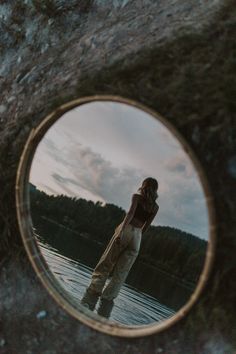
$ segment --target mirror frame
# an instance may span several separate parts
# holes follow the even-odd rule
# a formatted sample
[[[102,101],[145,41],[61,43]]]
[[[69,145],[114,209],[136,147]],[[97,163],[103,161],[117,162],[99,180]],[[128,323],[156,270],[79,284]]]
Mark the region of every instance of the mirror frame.
[[[76,99],[60,106],[42,120],[38,127],[32,129],[27,140],[21,156],[17,171],[16,182],[16,204],[17,218],[20,231],[24,246],[32,266],[43,285],[56,302],[67,312],[78,320],[94,329],[110,335],[122,337],[140,337],[150,335],[167,329],[183,318],[197,301],[205,286],[212,268],[214,257],[216,239],[215,230],[215,212],[213,198],[207,179],[201,166],[196,156],[188,144],[173,125],[158,113],[140,103],[120,96],[108,95],[95,95]],[[110,101],[126,104],[142,110],[161,122],[177,139],[190,158],[196,170],[204,192],[205,196],[208,213],[209,226],[208,233],[209,237],[204,266],[195,289],[193,293],[185,305],[171,317],[162,321],[163,322],[139,326],[130,326],[113,323],[109,320],[97,315],[80,304],[75,302],[60,285],[51,271],[40,250],[33,232],[33,227],[30,210],[29,185],[28,187],[30,169],[36,148],[46,132],[63,114],[81,105],[96,101]]]

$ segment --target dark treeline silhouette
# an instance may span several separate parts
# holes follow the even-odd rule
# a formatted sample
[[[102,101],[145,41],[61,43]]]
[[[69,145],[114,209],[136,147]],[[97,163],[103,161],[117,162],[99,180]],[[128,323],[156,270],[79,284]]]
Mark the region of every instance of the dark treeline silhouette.
[[[101,202],[98,201],[95,203],[82,198],[73,198],[63,195],[49,195],[44,192],[32,187],[31,184],[31,209],[33,216],[44,216],[60,223],[74,231],[90,235],[91,239],[99,241],[103,243],[107,243],[116,226],[121,222],[125,214],[125,211],[113,204],[107,204],[103,207]]]
[[[30,200],[33,223],[36,228],[43,219],[62,225],[68,230],[77,235],[78,239],[83,236],[92,243],[103,244],[104,248],[112,236],[116,227],[123,219],[126,213],[123,209],[113,204],[107,204],[103,205],[99,201],[95,203],[81,198],[73,198],[63,195],[48,195],[44,192],[39,190],[30,183]],[[175,228],[164,226],[150,226],[146,233],[143,235],[140,253],[136,262],[143,263],[153,268],[154,267],[160,271],[165,272],[191,285],[195,285],[201,273],[206,253],[207,242],[195,236]]]

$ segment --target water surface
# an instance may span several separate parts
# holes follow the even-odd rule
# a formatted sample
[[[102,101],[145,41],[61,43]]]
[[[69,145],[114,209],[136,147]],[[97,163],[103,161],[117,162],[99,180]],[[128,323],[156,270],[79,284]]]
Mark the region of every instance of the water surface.
[[[124,284],[118,296],[115,300],[115,304],[111,313],[110,320],[127,325],[140,325],[149,324],[155,322],[159,322],[170,317],[175,314],[175,311],[162,304],[155,298],[136,289],[128,284]],[[93,269],[81,262],[72,259],[61,254],[58,250],[39,238],[37,237],[38,242],[41,251],[46,261],[49,265],[51,270],[60,284],[76,301],[80,301],[90,281],[92,272]],[[97,308],[96,306],[95,311],[96,313]]]

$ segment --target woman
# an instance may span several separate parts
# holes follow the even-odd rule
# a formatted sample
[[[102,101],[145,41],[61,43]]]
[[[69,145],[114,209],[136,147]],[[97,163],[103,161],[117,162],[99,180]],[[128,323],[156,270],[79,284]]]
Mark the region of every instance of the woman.
[[[101,297],[100,306],[97,313],[105,317],[109,317],[114,301],[118,294],[138,254],[142,235],[148,228],[153,220],[159,208],[157,202],[156,204],[158,184],[157,180],[151,177],[147,177],[143,182],[137,193],[133,194],[130,208],[121,224],[116,227],[115,232],[106,249],[101,257],[92,274],[92,279],[81,302],[85,306],[93,310],[95,307],[99,297]],[[112,275],[108,285],[104,288],[106,281],[112,272]]]

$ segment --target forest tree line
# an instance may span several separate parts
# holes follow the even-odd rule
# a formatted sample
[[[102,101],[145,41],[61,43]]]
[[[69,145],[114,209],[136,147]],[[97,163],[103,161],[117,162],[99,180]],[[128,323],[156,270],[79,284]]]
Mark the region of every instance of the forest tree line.
[[[52,220],[79,234],[86,234],[91,241],[96,241],[106,245],[112,236],[117,225],[121,223],[126,213],[122,208],[110,203],[103,205],[100,201],[95,202],[80,198],[70,197],[63,195],[49,195],[44,192],[37,189],[32,185],[30,185],[30,201],[33,221],[39,220],[38,216]],[[155,226],[151,225],[147,231],[143,234],[140,252],[138,258],[141,261],[154,266],[161,270],[193,283],[197,281],[202,269],[206,253],[207,242],[198,237],[175,228],[166,226]]]

